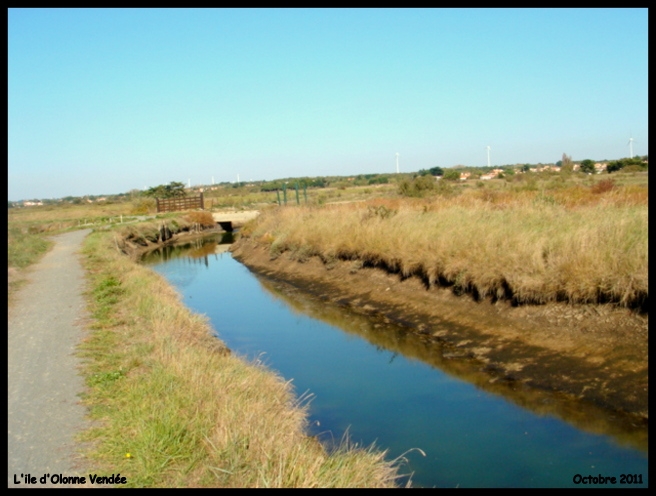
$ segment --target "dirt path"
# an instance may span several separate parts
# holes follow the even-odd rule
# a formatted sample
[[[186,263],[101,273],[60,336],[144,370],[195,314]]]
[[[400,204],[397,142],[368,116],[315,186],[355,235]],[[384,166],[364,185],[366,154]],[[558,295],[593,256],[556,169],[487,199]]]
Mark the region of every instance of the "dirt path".
[[[83,380],[76,370],[81,361],[73,354],[84,333],[80,323],[85,316],[85,302],[82,295],[84,280],[84,273],[76,254],[89,230],[81,230],[59,235],[53,238],[55,246],[28,274],[29,282],[20,289],[8,313],[8,486],[27,487],[21,474],[30,474],[37,479],[36,487],[52,484],[40,484],[38,479],[45,474],[82,475],[81,467],[76,464],[77,453],[74,436],[86,426],[85,409],[79,402],[78,394],[83,391]]]

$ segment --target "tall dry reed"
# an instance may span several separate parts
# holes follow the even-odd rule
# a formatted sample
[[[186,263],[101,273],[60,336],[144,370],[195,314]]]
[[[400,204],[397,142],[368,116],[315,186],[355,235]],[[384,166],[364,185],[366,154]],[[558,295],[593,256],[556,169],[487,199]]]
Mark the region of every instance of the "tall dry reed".
[[[558,300],[574,302],[612,302],[631,307],[645,305],[648,294],[647,195],[645,188],[613,188],[600,194],[590,189],[577,187],[556,191],[517,191],[473,190],[453,198],[436,198],[429,201],[399,200],[379,200],[363,204],[351,204],[317,208],[280,208],[267,212],[245,230],[245,235],[269,245],[273,257],[286,252],[306,256],[317,255],[326,260],[337,258],[356,259],[403,274],[420,276],[429,284],[452,285],[456,291],[469,292],[480,298],[510,298],[519,303],[541,303]]]

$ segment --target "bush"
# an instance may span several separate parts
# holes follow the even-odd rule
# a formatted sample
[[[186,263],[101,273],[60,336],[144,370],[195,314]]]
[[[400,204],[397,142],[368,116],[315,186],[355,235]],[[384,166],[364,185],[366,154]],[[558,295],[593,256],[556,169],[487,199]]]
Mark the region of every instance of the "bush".
[[[623,168],[622,171],[624,173],[643,172],[648,170],[647,165],[648,164],[643,164],[641,165],[629,165]]]
[[[460,172],[456,170],[449,170],[445,172],[443,176],[443,180],[445,180],[456,181],[460,179]]]
[[[595,194],[600,194],[614,189],[615,185],[615,181],[611,179],[607,179],[599,182],[595,184],[591,187],[591,192]]]
[[[150,213],[154,213],[156,210],[156,202],[154,198],[141,197],[136,199],[132,202],[132,206],[129,212],[134,215],[144,215]]]
[[[216,227],[216,222],[210,212],[202,211],[194,211],[196,212],[191,212],[185,217],[188,221],[194,224],[199,224],[203,227]]]
[[[404,196],[415,197],[422,197],[431,191],[435,189],[435,179],[429,175],[415,177],[412,181],[405,179],[399,184],[399,193]]]

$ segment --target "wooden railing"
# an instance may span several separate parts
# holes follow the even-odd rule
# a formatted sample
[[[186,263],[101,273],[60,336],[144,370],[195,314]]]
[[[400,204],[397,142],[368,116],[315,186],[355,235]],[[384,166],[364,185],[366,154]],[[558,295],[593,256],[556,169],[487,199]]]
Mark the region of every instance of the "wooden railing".
[[[200,195],[196,197],[186,197],[162,199],[156,198],[157,212],[165,212],[176,211],[200,208],[200,209],[204,209],[203,193],[200,193]]]

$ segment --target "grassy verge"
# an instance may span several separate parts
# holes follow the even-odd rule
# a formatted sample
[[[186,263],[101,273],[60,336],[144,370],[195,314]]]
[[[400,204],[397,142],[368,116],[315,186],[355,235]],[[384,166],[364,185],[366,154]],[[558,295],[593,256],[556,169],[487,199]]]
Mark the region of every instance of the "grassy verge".
[[[12,299],[15,293],[22,285],[25,281],[22,271],[39,260],[52,246],[53,242],[48,239],[41,233],[30,232],[29,229],[14,225],[8,227],[8,304],[12,303]]]
[[[452,286],[455,292],[469,292],[476,298],[511,299],[517,303],[543,303],[551,301],[566,301],[582,303],[614,302],[624,306],[646,310],[648,294],[648,188],[634,185],[619,186],[615,184],[565,185],[555,181],[551,187],[480,187],[454,190],[448,195],[435,195],[422,199],[385,199],[356,204],[319,207],[281,208],[267,211],[242,231],[243,235],[269,247],[272,258],[284,254],[300,260],[317,254],[328,264],[335,259],[357,260],[361,263],[387,268],[404,276],[420,276],[426,284]]]
[[[206,319],[192,313],[182,305],[177,294],[160,276],[119,254],[112,233],[95,232],[87,238],[84,248],[84,262],[90,279],[89,302],[93,318],[92,333],[82,346],[88,390],[85,401],[97,423],[84,437],[96,441],[91,458],[99,473],[121,473],[132,487],[384,487],[393,485],[397,470],[377,451],[343,447],[329,453],[314,439],[306,435],[306,410],[293,395],[290,384],[256,363],[248,363],[233,355],[213,336]]]
[[[12,267],[18,269],[22,269],[36,262],[44,253],[48,251],[53,244],[50,240],[46,239],[41,233],[34,233],[30,232],[26,229],[22,229],[18,226],[12,226],[8,228],[8,267]]]

